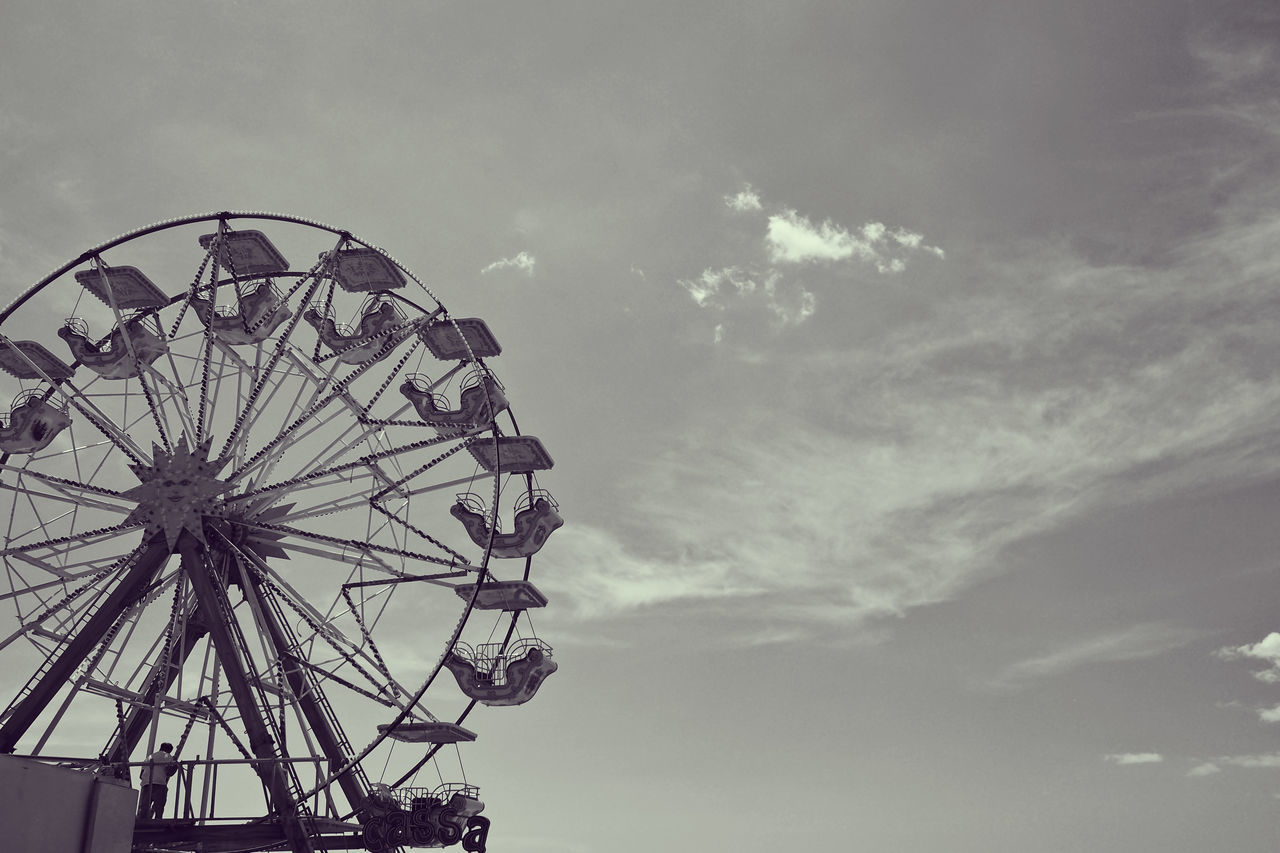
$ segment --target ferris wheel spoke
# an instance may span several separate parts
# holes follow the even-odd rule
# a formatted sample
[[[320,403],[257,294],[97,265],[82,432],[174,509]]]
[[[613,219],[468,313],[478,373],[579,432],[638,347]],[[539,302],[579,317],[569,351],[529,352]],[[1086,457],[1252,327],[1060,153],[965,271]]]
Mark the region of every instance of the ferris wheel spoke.
[[[278,524],[251,520],[245,522],[245,526],[256,529],[285,534],[307,541],[325,543],[341,546],[348,551],[361,553],[371,558],[378,554],[387,554],[413,560],[471,570],[475,568],[456,560],[452,561],[426,554],[419,553],[404,549],[387,547],[354,539],[337,537]],[[390,573],[405,577],[405,573],[384,564],[385,569]],[[332,555],[344,553],[339,551],[329,553]],[[290,545],[286,547],[297,547]]]
[[[24,594],[36,596],[44,608],[26,620],[14,631],[0,643],[0,649],[5,648],[18,638],[33,632],[44,634],[43,626],[45,622],[73,606],[85,607],[90,605],[91,601],[77,603],[77,600],[116,571],[118,564],[103,568],[97,567],[73,574],[68,574],[51,581],[33,585],[24,585],[22,589],[4,597],[16,597]],[[54,587],[66,588],[68,582],[80,579],[89,575],[88,580],[75,589],[68,592],[59,600],[49,603],[42,592]],[[74,621],[74,617],[63,617],[63,621]]]
[[[392,491],[397,491],[406,484],[460,451],[469,448],[479,436],[479,431],[470,434],[457,444],[395,481],[389,484],[380,491],[372,495],[369,499],[376,505]],[[430,490],[437,488],[439,484],[435,484]]]
[[[414,524],[387,509],[380,503],[374,500],[369,501],[374,510],[382,514],[394,524],[399,524],[407,531],[430,543],[453,557],[449,565],[453,565],[465,561],[465,557],[459,553]]]
[[[297,405],[297,401],[306,391],[306,384],[315,380],[309,373],[287,369],[278,370],[276,379],[264,396],[259,399],[258,405],[245,416],[245,421],[236,440],[222,456],[231,456],[237,466],[241,465],[246,457],[250,438],[260,419],[267,413],[271,411],[278,395],[293,381],[298,386],[294,392],[294,399],[289,405],[290,412]],[[223,348],[228,351],[228,357],[240,363],[243,367],[237,382],[243,382],[247,377],[251,381],[259,375],[260,361],[262,353],[261,345],[255,348],[257,359],[252,366],[243,360],[229,345],[221,344]],[[245,399],[245,389],[238,383],[236,400]]]
[[[29,467],[20,467],[7,464],[0,464],[0,471],[10,471],[15,473],[19,479],[24,478],[31,478],[48,484],[60,491],[70,488],[80,492],[112,497],[122,497],[122,493],[117,490],[94,484],[87,481],[56,476],[39,471]]]
[[[300,420],[288,427],[269,445],[261,450],[237,471],[234,477],[242,477],[249,473],[256,473],[259,479],[265,479],[269,477],[276,466],[282,459],[286,450],[285,437],[292,443],[300,443],[341,419],[343,412],[339,409],[333,409],[322,417],[316,416],[309,419],[313,422],[307,430],[297,431],[304,421]],[[339,440],[343,439],[356,425],[348,425],[338,435]]]
[[[364,471],[386,487],[380,491],[395,490],[404,480],[394,480],[381,470],[378,462],[401,455],[463,439],[478,433],[465,433],[460,435],[437,437],[412,442],[365,455],[355,460],[320,468],[321,459],[315,458],[302,469],[308,472],[290,479],[258,487],[240,495],[240,501],[271,495],[271,500],[258,503],[255,507],[265,507],[276,503],[300,490],[328,487],[337,482],[348,483],[352,478],[351,472]],[[439,484],[438,488],[448,488],[472,481],[473,477],[466,477]],[[322,462],[331,463],[340,455],[332,452]],[[407,491],[400,496],[407,496]]]
[[[69,535],[52,538],[19,546],[11,546],[0,550],[0,556],[24,554],[43,549],[48,549],[51,555],[66,554],[86,544],[112,537],[119,533],[144,527],[143,522],[130,522]]]
[[[121,561],[121,568],[128,567],[124,576],[110,594],[96,600],[91,613],[75,635],[66,643],[57,658],[50,657],[10,706],[0,730],[0,753],[12,752],[16,744],[56,693],[123,614],[128,613],[169,555],[163,537],[153,537]]]
[[[372,639],[362,630],[363,644],[357,644],[336,627],[331,616],[322,615],[315,609],[264,562],[250,554],[248,558],[259,571],[259,579],[306,624],[311,634],[300,643],[295,636],[292,647],[300,651],[304,644],[317,638],[324,641],[336,656],[332,661],[337,666],[329,666],[327,661],[313,662],[304,654],[297,655],[296,660],[312,672],[334,681],[388,707],[402,709],[406,706],[399,697],[411,697],[412,693],[390,675],[380,655],[371,655]],[[365,680],[369,688],[363,688],[337,674],[344,665],[349,666]],[[360,661],[367,664],[380,674],[376,678]],[[429,716],[429,712],[419,706],[420,712]]]
[[[328,394],[322,397],[316,394],[313,401],[305,411],[285,427],[272,439],[229,476],[233,481],[241,478],[257,464],[267,458],[287,440],[297,441],[300,437],[293,434],[321,411],[335,401],[343,399],[348,385],[374,365],[377,361],[371,361],[358,367],[341,380],[334,384]],[[336,416],[332,412],[328,417]]]
[[[177,339],[174,334],[169,339],[169,346],[165,347],[164,358],[169,366],[170,374],[168,375],[157,369],[153,363],[145,368],[157,383],[165,388],[169,395],[169,399],[175,403],[174,408],[188,436],[194,437],[197,433],[191,402],[181,379],[181,374],[173,352],[173,345]]]
[[[78,388],[68,378],[60,387],[68,402],[82,414],[86,420],[116,447],[137,463],[141,463],[146,456],[126,433],[116,426],[112,418],[104,413]]]
[[[302,312],[296,312],[286,323],[275,348],[265,367],[258,376],[239,414],[231,428],[219,457],[224,456],[232,446],[233,448],[246,419],[252,412],[258,398],[277,365],[288,350],[289,340],[301,320]],[[308,289],[301,301],[305,303],[311,299],[320,284],[320,279],[318,276]]]
[[[87,496],[84,492],[95,493],[94,489],[83,489],[79,495],[68,494],[64,488],[56,491],[37,491],[30,487],[0,482],[0,489],[14,492],[24,495],[30,500],[37,499],[71,504],[73,506],[127,514],[131,511],[132,507],[95,500]]]
[[[389,673],[381,681],[369,673],[359,661],[363,660],[381,673],[383,669],[364,647],[350,639],[334,622],[333,614],[323,615],[267,563],[249,552],[244,552],[249,562],[260,574],[259,580],[272,589],[279,600],[285,603],[307,626],[311,634],[302,642],[294,641],[294,648],[300,649],[305,642],[319,638],[338,656],[334,659],[348,664],[366,680],[376,692],[365,694],[384,704],[395,705],[394,701],[385,697],[390,686],[393,696],[397,694],[410,695]],[[323,662],[313,663],[303,654],[299,659],[308,667],[329,677],[338,678]],[[352,687],[363,692],[363,688]]]

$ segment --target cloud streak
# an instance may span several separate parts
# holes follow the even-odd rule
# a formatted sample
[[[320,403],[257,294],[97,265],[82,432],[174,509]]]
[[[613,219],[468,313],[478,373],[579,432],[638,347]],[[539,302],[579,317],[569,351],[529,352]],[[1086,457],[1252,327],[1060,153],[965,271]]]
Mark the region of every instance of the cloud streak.
[[[1162,763],[1164,759],[1162,755],[1158,753],[1121,753],[1117,754],[1108,754],[1104,756],[1104,760],[1122,766],[1157,763]]]
[[[511,269],[521,272],[527,276],[533,277],[536,264],[536,258],[526,251],[522,251],[509,258],[503,258],[482,268],[481,273],[486,274],[507,269]]]
[[[1088,665],[1139,660],[1154,657],[1185,644],[1198,637],[1199,633],[1159,623],[1147,623],[1107,633],[1071,644],[1044,655],[1022,661],[1009,666],[996,681],[1001,685],[1010,685],[1029,680],[1057,676]]]

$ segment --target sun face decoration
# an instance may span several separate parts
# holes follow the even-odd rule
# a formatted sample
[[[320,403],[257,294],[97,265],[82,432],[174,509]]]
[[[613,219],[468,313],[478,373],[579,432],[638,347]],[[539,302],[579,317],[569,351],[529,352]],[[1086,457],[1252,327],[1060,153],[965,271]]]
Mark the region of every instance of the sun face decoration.
[[[171,549],[175,548],[180,535],[185,529],[205,545],[204,522],[206,516],[222,516],[225,505],[221,496],[232,489],[232,485],[215,478],[228,460],[207,460],[211,442],[206,441],[189,450],[185,436],[175,444],[171,454],[153,444],[152,465],[140,464],[129,466],[141,480],[141,484],[123,493],[125,497],[138,502],[138,507],[127,517],[126,522],[142,522],[150,532],[162,530]]]

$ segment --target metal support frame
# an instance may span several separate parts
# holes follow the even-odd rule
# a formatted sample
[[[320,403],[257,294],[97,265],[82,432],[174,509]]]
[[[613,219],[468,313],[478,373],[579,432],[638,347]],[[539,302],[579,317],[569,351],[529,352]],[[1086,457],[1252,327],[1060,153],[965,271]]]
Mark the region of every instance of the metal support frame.
[[[286,839],[295,853],[311,853],[315,849],[303,821],[299,805],[291,792],[288,778],[278,759],[277,748],[250,684],[239,649],[223,614],[230,612],[225,586],[215,581],[205,548],[189,531],[183,531],[177,543],[184,571],[192,584],[202,621],[206,624],[234,700],[241,715],[251,749],[258,762],[255,767],[271,798],[271,806],[279,817]]]
[[[281,662],[281,669],[297,704],[311,728],[312,733],[330,764],[330,771],[346,765],[351,757],[344,734],[336,729],[337,721],[331,710],[326,712],[327,703],[322,705],[322,694],[308,671],[295,653],[296,642],[292,642],[286,637],[285,630],[277,616],[275,602],[267,598],[268,591],[264,589],[251,567],[245,567],[244,579],[253,594],[266,605],[259,609],[272,646]],[[357,768],[353,768],[336,778],[352,809],[361,808],[367,795],[366,784]],[[244,554],[247,559],[257,564],[256,555]]]
[[[18,742],[58,692],[70,681],[73,674],[97,644],[102,640],[118,617],[136,604],[171,553],[163,535],[154,535],[144,546],[122,580],[101,604],[86,623],[66,645],[61,654],[29,692],[15,707],[0,729],[0,753],[13,753]]]

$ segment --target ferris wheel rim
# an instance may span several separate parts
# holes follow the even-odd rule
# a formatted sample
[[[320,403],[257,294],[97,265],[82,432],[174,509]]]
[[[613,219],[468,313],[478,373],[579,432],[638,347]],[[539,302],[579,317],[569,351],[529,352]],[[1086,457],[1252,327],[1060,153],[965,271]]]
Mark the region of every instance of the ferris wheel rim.
[[[285,222],[290,224],[313,228],[334,234],[378,252],[390,260],[435,299],[435,294],[413,272],[378,245],[365,240],[352,232],[309,218],[269,211],[222,210],[165,219],[125,232],[84,251],[47,274],[0,310],[0,325],[33,296],[72,269],[111,249],[135,239],[174,228],[203,222],[224,221],[235,219],[256,219]]]

